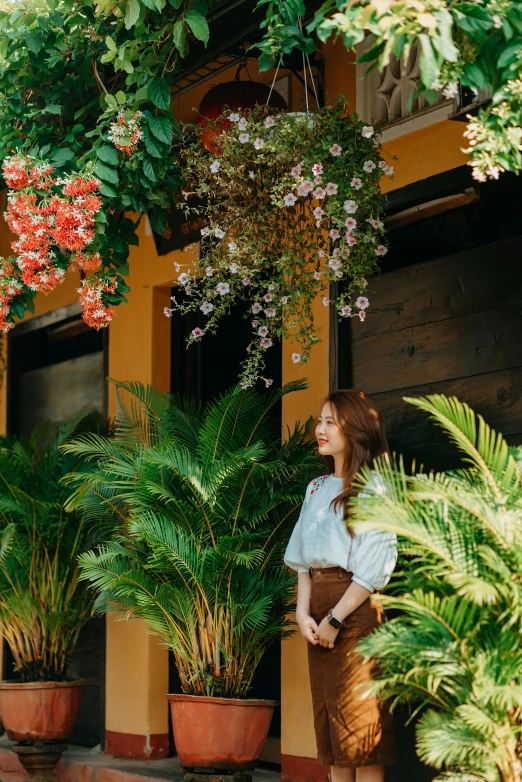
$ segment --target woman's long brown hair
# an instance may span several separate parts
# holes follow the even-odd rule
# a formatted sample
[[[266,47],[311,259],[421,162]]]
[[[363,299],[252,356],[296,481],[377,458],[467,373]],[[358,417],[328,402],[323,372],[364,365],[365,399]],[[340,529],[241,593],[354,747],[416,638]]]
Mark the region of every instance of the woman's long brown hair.
[[[324,402],[330,404],[334,420],[341,431],[347,446],[343,468],[344,485],[343,490],[334,500],[332,504],[336,510],[342,510],[345,515],[347,502],[352,493],[352,481],[361,468],[366,465],[372,466],[375,459],[382,455],[389,454],[389,449],[383,420],[373,400],[365,392],[353,389],[347,390],[337,390],[330,393]],[[330,468],[334,470],[334,459],[329,455],[326,459]]]

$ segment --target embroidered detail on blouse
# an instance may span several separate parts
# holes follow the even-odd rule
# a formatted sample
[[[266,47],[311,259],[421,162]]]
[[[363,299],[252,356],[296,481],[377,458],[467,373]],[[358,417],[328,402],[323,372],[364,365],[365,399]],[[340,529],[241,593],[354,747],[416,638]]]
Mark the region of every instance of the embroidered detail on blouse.
[[[311,494],[312,494],[319,490],[329,476],[328,475],[324,475],[317,478],[312,481],[312,487],[310,493]]]

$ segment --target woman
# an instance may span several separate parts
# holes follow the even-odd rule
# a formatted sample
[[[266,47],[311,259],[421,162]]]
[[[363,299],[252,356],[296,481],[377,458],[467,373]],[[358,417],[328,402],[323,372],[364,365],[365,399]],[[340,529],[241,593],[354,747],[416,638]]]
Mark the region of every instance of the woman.
[[[309,666],[319,762],[331,766],[331,782],[384,782],[384,766],[394,763],[391,719],[388,711],[374,698],[362,698],[361,688],[353,689],[375,677],[375,663],[363,661],[357,653],[350,654],[360,639],[373,631],[383,620],[383,610],[378,600],[368,598],[388,583],[398,558],[395,535],[376,530],[353,536],[346,525],[346,506],[351,493],[351,481],[363,465],[371,465],[376,457],[389,452],[382,420],[372,400],[363,391],[333,391],[324,404],[316,429],[319,453],[331,462],[333,473],[316,479],[309,484],[300,516],[292,535],[285,556],[285,563],[298,572],[297,620],[302,636],[308,643]]]

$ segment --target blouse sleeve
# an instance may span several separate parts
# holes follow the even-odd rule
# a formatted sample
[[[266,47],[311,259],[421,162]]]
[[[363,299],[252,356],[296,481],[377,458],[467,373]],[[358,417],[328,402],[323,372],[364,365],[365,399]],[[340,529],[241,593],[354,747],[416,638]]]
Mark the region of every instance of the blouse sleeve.
[[[395,534],[378,530],[372,530],[361,535],[360,543],[350,560],[350,568],[353,574],[353,580],[371,592],[382,590],[388,583],[394,570],[397,560],[397,540]]]
[[[301,557],[301,549],[300,545],[303,516],[304,512],[309,500],[310,494],[311,482],[307,488],[299,517],[291,536],[285,553],[284,560],[285,564],[290,568],[300,573],[304,572],[308,572],[309,568],[305,564],[300,561]]]

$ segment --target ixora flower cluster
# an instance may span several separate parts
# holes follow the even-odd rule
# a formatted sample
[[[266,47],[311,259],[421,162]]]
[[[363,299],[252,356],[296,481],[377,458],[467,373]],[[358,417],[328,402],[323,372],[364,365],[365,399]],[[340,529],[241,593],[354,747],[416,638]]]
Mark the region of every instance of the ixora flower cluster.
[[[264,106],[249,112],[227,113],[217,120],[211,151],[195,128],[186,125],[180,154],[187,185],[183,207],[188,214],[202,216],[208,225],[203,228],[199,262],[196,270],[182,269],[176,263],[177,283],[185,293],[173,297],[173,307],[164,311],[169,317],[176,308],[184,312],[200,310],[203,315],[202,325],[194,329],[188,342],[200,341],[207,332],[215,332],[220,320],[239,299],[246,301],[246,316],[251,318],[252,339],[242,370],[242,386],[247,388],[260,378],[270,385],[271,380],[263,377],[266,352],[278,337],[291,338],[299,347],[291,357],[295,363],[307,363],[312,346],[319,341],[318,328],[314,323],[312,304],[322,293],[325,307],[334,306],[341,318],[365,318],[369,302],[365,294],[367,282],[388,250],[384,241],[380,184],[381,176],[393,176],[393,169],[382,157],[375,129],[349,114],[344,100],[311,114],[270,114]],[[197,197],[197,206],[191,204],[191,194]]]
[[[138,111],[128,117],[129,112],[125,112],[123,109],[118,112],[116,120],[110,126],[108,138],[113,143],[117,150],[131,156],[139,143],[143,137],[143,132],[141,128],[141,120],[143,116],[142,112]]]
[[[33,296],[38,292],[48,293],[62,283],[67,270],[92,270],[100,268],[102,260],[95,248],[96,223],[102,209],[102,201],[98,191],[102,183],[90,173],[72,174],[64,178],[56,176],[54,167],[31,157],[16,155],[4,159],[3,176],[9,188],[5,218],[8,225],[17,238],[11,245],[16,257],[2,260],[0,264],[0,329],[6,331],[14,326],[13,315],[18,315],[17,297]],[[112,282],[96,278],[83,283],[80,292],[84,321],[97,328],[107,325],[115,313],[107,304],[103,294],[112,293]],[[84,293],[86,285],[91,290],[101,291],[96,300],[96,309],[92,305],[91,298]]]

